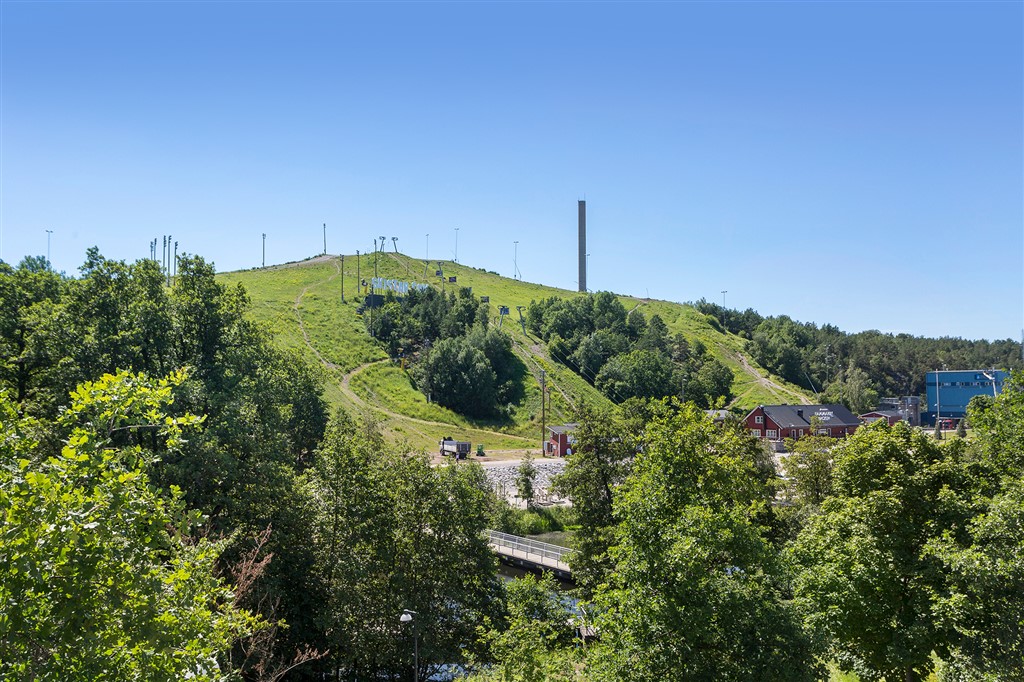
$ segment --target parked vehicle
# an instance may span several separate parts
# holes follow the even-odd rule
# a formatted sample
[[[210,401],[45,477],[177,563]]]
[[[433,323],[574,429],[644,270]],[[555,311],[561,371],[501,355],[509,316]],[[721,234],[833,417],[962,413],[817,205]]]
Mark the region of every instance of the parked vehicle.
[[[456,459],[465,459],[471,450],[471,442],[459,441],[450,438],[446,438],[440,441],[440,454],[443,456],[452,456]]]

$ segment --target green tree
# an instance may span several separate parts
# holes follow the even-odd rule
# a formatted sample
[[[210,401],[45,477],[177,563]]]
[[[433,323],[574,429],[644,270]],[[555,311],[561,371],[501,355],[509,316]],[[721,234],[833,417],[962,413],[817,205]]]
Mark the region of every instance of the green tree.
[[[518,498],[525,500],[528,509],[532,507],[535,494],[535,481],[537,473],[537,469],[534,464],[532,455],[528,453],[521,462],[517,470],[516,486]]]
[[[783,459],[783,466],[787,481],[786,485],[787,497],[801,507],[809,506],[814,510],[818,509],[832,491],[833,462],[833,451],[839,440],[823,435],[816,435],[820,427],[820,420],[816,417],[812,417],[808,435],[797,440],[786,440],[786,448],[789,454]]]
[[[33,424],[17,417],[14,406],[0,392],[0,509],[5,510],[0,529],[0,675],[6,679],[70,680],[227,680],[226,653],[233,643],[261,626],[258,620],[234,606],[232,591],[216,577],[215,564],[223,545],[189,536],[201,517],[186,510],[176,489],[167,498],[154,491],[144,470],[149,454],[140,445],[152,431],[172,451],[182,442],[183,430],[199,422],[194,416],[166,414],[174,386],[182,381],[181,373],[157,382],[124,372],[84,384],[75,392],[71,406],[61,417],[59,427],[66,435],[66,444],[58,456],[47,456],[32,439]]]
[[[633,397],[658,398],[673,394],[676,390],[672,380],[672,364],[664,354],[645,350],[635,350],[615,357],[608,361],[599,373],[595,382],[596,387],[617,402]]]
[[[613,540],[614,519],[613,514],[614,492],[628,474],[630,461],[635,451],[632,433],[618,413],[582,407],[575,417],[578,425],[573,435],[576,441],[572,454],[568,456],[563,472],[554,479],[554,488],[557,493],[571,501],[578,529],[573,536],[573,553],[570,558],[574,579],[584,595],[589,598],[600,584],[605,582],[614,565],[608,552]]]
[[[890,427],[880,419],[837,445],[834,452],[833,493],[823,503],[821,511],[799,535],[792,551],[800,570],[794,588],[811,627],[830,638],[832,654],[844,668],[870,678],[916,680],[929,672],[933,651],[944,657],[955,636],[950,624],[933,612],[933,599],[949,591],[948,576],[937,559],[925,550],[930,542],[965,525],[969,514],[972,480],[962,465],[963,440],[944,447],[903,423]]]
[[[480,417],[490,416],[495,413],[497,396],[496,375],[483,351],[475,347],[464,337],[453,337],[440,340],[430,351],[418,368],[418,381],[421,389],[430,396],[432,400],[461,414]]]
[[[950,642],[949,679],[1022,680],[1024,668],[1024,552],[1024,396],[1021,390],[1021,375],[1015,374],[1000,396],[984,409],[969,405],[974,437],[968,447],[966,457],[975,494],[970,508],[971,518],[965,529],[959,527],[930,540],[927,553],[941,562],[949,580],[948,589],[935,595],[935,610],[939,618],[958,634]]]
[[[529,575],[509,581],[505,587],[505,600],[507,616],[501,624],[486,620],[488,627],[482,628],[482,640],[496,662],[488,670],[469,677],[470,682],[497,680],[504,682],[545,682],[549,680],[574,679],[572,650],[568,648],[573,638],[573,630],[569,623],[575,619],[559,592],[551,573],[546,573],[540,578]]]
[[[589,659],[597,679],[638,680],[713,680],[816,679],[819,671],[811,644],[802,630],[798,616],[785,598],[786,576],[776,554],[756,520],[766,494],[754,470],[750,452],[753,439],[737,430],[718,428],[691,404],[676,410],[662,408],[647,425],[632,471],[616,497],[617,543],[611,551],[617,563],[608,588],[599,590],[597,602],[604,612],[597,622],[603,637]]]
[[[421,678],[441,664],[462,662],[479,653],[475,648],[477,628],[483,624],[483,617],[497,612],[498,586],[495,560],[483,537],[488,511],[485,477],[479,465],[471,463],[433,469],[424,457],[404,455],[386,445],[372,424],[359,427],[340,412],[333,420],[313,468],[307,473],[306,492],[313,515],[309,538],[314,550],[319,600],[316,610],[323,645],[331,650],[323,670],[350,679],[376,679],[410,669],[413,633],[401,630],[398,618],[405,608],[415,611],[420,640]]]

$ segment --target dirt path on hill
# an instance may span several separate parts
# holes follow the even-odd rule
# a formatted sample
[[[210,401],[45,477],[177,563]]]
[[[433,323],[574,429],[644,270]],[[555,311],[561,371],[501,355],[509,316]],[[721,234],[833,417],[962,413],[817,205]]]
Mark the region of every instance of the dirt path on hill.
[[[783,401],[796,398],[801,404],[813,404],[806,397],[787,388],[762,375],[754,368],[749,363],[746,357],[740,353],[736,353],[732,355],[740,364],[744,371],[769,392],[778,400]]]
[[[297,296],[293,305],[293,309],[301,332],[305,343],[323,365],[331,369],[337,369],[336,365],[326,360],[310,342],[307,331],[304,326],[299,308],[301,304],[302,299],[311,288],[318,287],[324,284],[328,284],[334,279],[342,273],[339,264],[335,259],[334,264],[336,269],[336,273],[330,276],[327,280],[306,286]],[[334,257],[325,255],[312,260],[312,262],[326,262]]]
[[[516,435],[474,427],[462,427],[448,423],[417,418],[395,412],[379,404],[366,401],[350,387],[352,377],[373,365],[387,362],[388,358],[365,363],[344,374],[338,384],[343,396],[359,409],[371,410],[392,419],[406,423],[411,431],[425,439],[427,434],[415,428],[414,424],[439,427],[492,437],[517,439],[525,443],[533,443],[534,439]],[[305,344],[325,368],[337,371],[339,367],[325,358],[311,342],[303,322],[300,309],[303,297],[312,289],[329,283],[342,274],[338,257],[323,255],[310,260],[278,267],[291,267],[312,263],[333,262],[336,272],[325,280],[304,287],[296,297],[292,307]],[[402,262],[395,254],[390,253],[396,262]],[[560,393],[569,401],[564,391],[556,386]]]
[[[386,416],[408,422],[429,426],[438,426],[450,429],[458,429],[465,432],[484,434],[504,438],[511,438],[523,441],[527,443],[534,442],[531,438],[475,427],[463,427],[445,422],[421,419],[395,412],[377,403],[369,403],[356,393],[350,386],[351,380],[354,376],[373,365],[388,362],[388,358],[365,363],[345,374],[342,378],[339,386],[344,396],[359,407],[376,411]],[[427,436],[422,432],[418,432],[421,436]]]

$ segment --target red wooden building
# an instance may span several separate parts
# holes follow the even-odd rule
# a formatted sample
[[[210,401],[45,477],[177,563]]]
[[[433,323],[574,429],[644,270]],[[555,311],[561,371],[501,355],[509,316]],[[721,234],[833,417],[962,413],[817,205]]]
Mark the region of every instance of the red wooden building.
[[[572,434],[578,426],[577,422],[563,425],[547,427],[550,434],[546,447],[545,455],[550,455],[562,457],[567,455],[575,443],[575,439]]]
[[[860,420],[841,404],[825,405],[761,405],[749,413],[744,420],[746,427],[757,437],[772,441],[780,441],[787,438],[798,439],[811,433],[811,421],[816,418],[818,423],[817,435],[824,435],[832,437],[842,437],[853,433],[861,424]]]

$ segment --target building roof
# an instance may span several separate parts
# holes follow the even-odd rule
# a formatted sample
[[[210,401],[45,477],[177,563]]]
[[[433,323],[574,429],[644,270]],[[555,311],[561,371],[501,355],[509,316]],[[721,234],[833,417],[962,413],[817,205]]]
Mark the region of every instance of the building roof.
[[[861,421],[845,407],[838,404],[828,404],[824,405],[768,405],[760,406],[766,415],[781,428],[805,428],[809,426],[812,418],[817,417],[823,427],[859,426]]]
[[[861,418],[872,416],[876,416],[890,418],[894,417],[903,418],[903,413],[898,410],[874,410],[860,415]]]
[[[548,427],[549,431],[554,434],[560,434],[570,432],[576,430],[578,427],[578,423],[567,423],[569,424]]]

